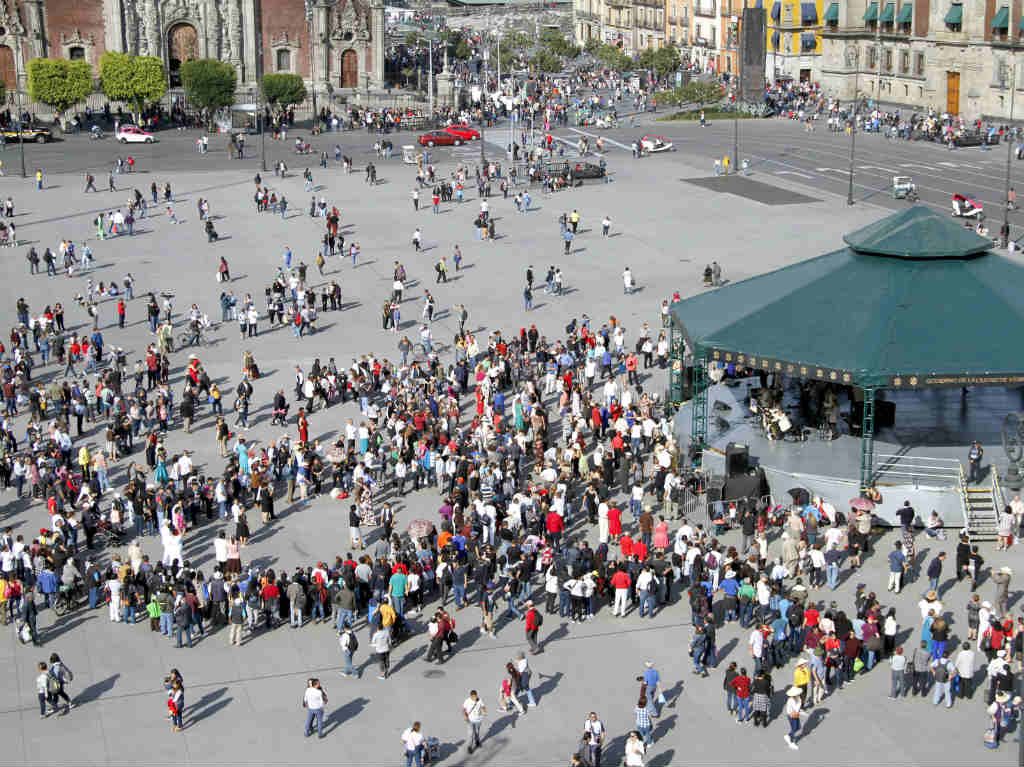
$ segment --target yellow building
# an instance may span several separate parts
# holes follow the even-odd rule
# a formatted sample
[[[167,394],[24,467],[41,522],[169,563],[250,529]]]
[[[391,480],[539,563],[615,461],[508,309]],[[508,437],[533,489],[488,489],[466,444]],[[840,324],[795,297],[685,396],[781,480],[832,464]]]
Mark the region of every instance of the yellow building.
[[[768,12],[766,31],[766,49],[767,53],[766,74],[769,80],[788,77],[802,81],[815,81],[820,79],[820,67],[825,8],[831,5],[823,0],[765,0]]]

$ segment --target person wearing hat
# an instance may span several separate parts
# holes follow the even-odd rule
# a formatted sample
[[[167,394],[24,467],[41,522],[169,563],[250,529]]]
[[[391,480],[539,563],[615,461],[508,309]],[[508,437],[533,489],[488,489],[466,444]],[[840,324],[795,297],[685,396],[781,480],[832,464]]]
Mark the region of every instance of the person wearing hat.
[[[538,632],[543,622],[543,618],[539,611],[536,609],[532,600],[527,600],[524,605],[526,609],[525,618],[525,632],[527,641],[529,645],[531,654],[537,654],[541,652],[541,648],[538,639]]]
[[[1010,704],[1010,694],[1005,691],[1000,691],[995,696],[994,701],[988,706],[987,713],[992,717],[992,726],[994,738],[994,747],[997,747],[1001,739],[1004,729],[1007,709]]]
[[[791,750],[798,750],[797,740],[801,724],[800,718],[803,713],[801,700],[804,692],[800,687],[793,685],[786,691],[787,699],[784,710],[788,724],[789,730],[783,738]]]

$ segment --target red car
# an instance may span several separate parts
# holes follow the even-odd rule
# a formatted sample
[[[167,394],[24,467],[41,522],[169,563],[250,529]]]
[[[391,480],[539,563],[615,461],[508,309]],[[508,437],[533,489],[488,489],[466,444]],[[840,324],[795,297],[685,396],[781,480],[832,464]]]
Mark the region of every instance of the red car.
[[[445,128],[445,131],[464,141],[480,140],[480,135],[479,131],[465,124],[453,124]]]
[[[420,136],[418,140],[420,145],[431,147],[436,146],[443,146],[460,145],[464,142],[456,136],[443,130],[437,130],[425,133]]]

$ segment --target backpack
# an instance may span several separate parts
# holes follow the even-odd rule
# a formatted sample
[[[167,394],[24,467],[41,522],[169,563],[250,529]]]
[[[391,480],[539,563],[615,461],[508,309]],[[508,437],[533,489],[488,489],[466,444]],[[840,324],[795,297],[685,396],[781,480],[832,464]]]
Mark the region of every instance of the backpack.
[[[354,631],[350,631],[348,637],[348,651],[353,654],[359,649],[359,644],[357,636]]]
[[[948,662],[943,662],[941,661],[936,665],[934,673],[936,681],[940,683],[944,683],[949,681],[949,677],[950,675]]]
[[[536,626],[537,624],[538,629],[543,626],[543,614],[539,610],[535,610]]]

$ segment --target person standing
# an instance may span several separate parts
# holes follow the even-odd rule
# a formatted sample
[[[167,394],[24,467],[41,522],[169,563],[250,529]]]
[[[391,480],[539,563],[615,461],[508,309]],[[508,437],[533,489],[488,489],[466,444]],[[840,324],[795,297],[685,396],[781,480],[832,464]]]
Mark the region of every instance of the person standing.
[[[903,653],[903,647],[897,647],[890,659],[891,673],[891,687],[889,697],[890,699],[897,700],[902,697],[905,689],[904,683],[907,671],[907,660]]]
[[[412,725],[403,732],[401,736],[401,740],[403,744],[406,761],[406,767],[411,767],[415,763],[416,767],[422,767],[425,748],[425,739],[421,731],[421,722],[415,720]]]
[[[467,725],[467,750],[470,755],[481,745],[481,736],[480,732],[483,720],[487,713],[486,707],[480,699],[476,690],[471,690],[467,699],[463,702],[462,707],[463,718]]]
[[[541,652],[540,645],[538,641],[538,632],[543,623],[543,617],[540,612],[536,608],[532,600],[528,600],[525,604],[526,609],[525,618],[525,628],[526,638],[529,645],[531,654],[537,654]]]
[[[312,734],[312,728],[314,721],[317,726],[318,738],[324,738],[323,726],[324,712],[328,699],[325,692],[321,686],[319,679],[310,677],[305,691],[303,701],[303,707],[307,710],[304,729],[305,738]]]
[[[625,746],[625,763],[626,767],[643,767],[643,760],[646,749],[646,744],[641,732],[632,731],[627,740]]]
[[[371,643],[377,656],[380,669],[379,679],[386,680],[389,674],[390,664],[389,666],[391,643],[390,627],[382,627],[374,632],[371,639]]]
[[[903,576],[907,568],[907,560],[902,548],[902,543],[899,541],[894,541],[894,550],[890,552],[888,556],[889,570],[889,578],[887,590],[892,591],[898,594],[901,588]]]
[[[787,700],[785,706],[785,713],[789,729],[789,731],[783,738],[791,750],[798,750],[797,740],[801,724],[800,719],[802,712],[801,700],[802,694],[801,687],[793,686],[787,690]]]
[[[344,667],[340,673],[344,677],[349,678],[357,675],[353,663],[354,654],[358,647],[358,638],[350,625],[344,621],[342,630],[339,637],[339,644],[343,653]]]
[[[968,455],[969,469],[968,483],[976,483],[981,481],[981,463],[984,454],[984,450],[979,442],[975,439],[970,446]]]

